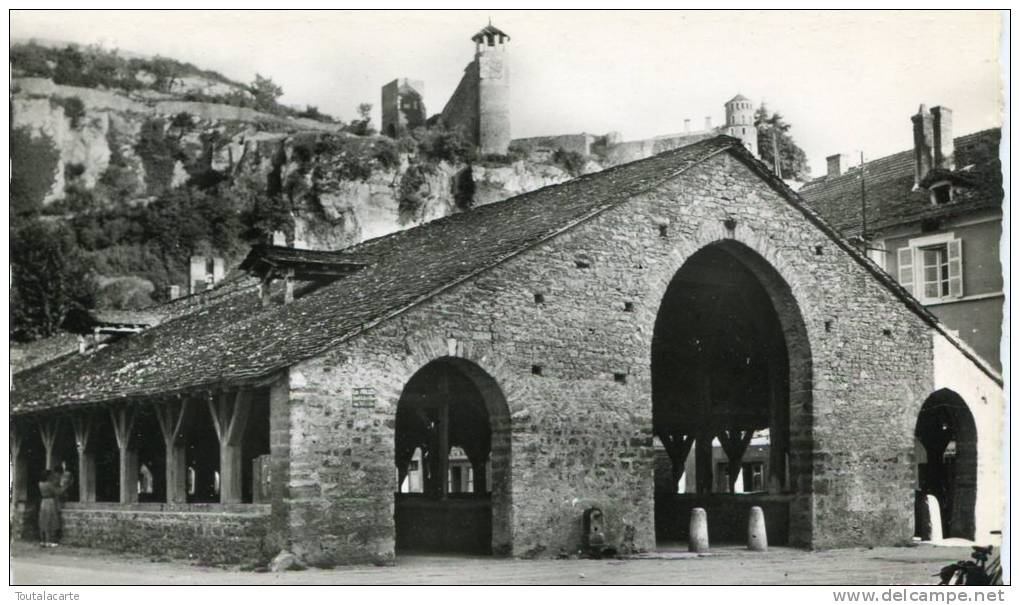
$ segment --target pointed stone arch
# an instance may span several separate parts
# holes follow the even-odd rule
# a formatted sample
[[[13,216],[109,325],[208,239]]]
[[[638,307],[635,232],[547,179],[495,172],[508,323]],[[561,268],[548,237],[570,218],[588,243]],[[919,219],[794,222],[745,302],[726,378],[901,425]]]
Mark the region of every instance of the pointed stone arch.
[[[790,545],[811,545],[813,530],[813,416],[812,409],[813,389],[812,348],[802,308],[811,301],[802,276],[768,239],[739,224],[721,220],[717,222],[705,222],[690,236],[679,239],[667,261],[654,270],[649,283],[646,299],[660,304],[644,306],[641,324],[651,330],[654,351],[659,314],[679,273],[691,259],[707,250],[712,250],[732,260],[754,278],[774,312],[782,346],[785,350],[783,362],[774,365],[783,376],[782,387],[776,395],[786,400],[780,405],[785,435],[771,435],[784,450],[782,457],[770,454],[773,467],[783,465],[774,475],[781,480],[768,491],[789,501],[788,536]],[[655,353],[652,354],[653,416],[655,407]],[[676,439],[677,452],[689,451],[689,443]],[[731,445],[744,441],[727,432]]]

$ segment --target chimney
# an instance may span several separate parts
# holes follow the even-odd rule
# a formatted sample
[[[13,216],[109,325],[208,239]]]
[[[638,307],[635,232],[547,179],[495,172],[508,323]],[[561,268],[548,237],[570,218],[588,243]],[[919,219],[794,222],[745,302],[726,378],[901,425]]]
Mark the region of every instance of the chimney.
[[[847,165],[846,157],[842,154],[834,154],[826,158],[827,164],[827,177],[835,177],[839,176],[845,172]]]
[[[705,130],[708,131],[712,129],[711,118],[710,116],[706,116],[705,119]]]
[[[933,167],[940,168],[951,171],[955,169],[954,146],[952,127],[952,109],[940,106],[932,107],[934,143],[933,148],[934,152]]]
[[[205,289],[205,282],[207,274],[206,258],[203,256],[191,256],[190,261],[189,288],[189,293],[194,294]]]
[[[927,175],[933,165],[933,156],[934,136],[933,119],[926,106],[922,104],[919,109],[918,114],[912,116],[915,166],[915,187],[919,187],[921,182]]]
[[[212,259],[213,265],[213,284],[218,283],[223,280],[225,274],[224,265],[224,259],[221,257],[215,257]]]
[[[691,119],[684,119],[684,132],[686,133],[690,132]]]

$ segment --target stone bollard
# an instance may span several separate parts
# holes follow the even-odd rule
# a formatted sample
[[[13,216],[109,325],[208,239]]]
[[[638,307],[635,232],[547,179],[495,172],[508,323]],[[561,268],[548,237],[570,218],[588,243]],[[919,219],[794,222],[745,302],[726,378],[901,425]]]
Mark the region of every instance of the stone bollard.
[[[763,510],[760,506],[755,506],[751,507],[748,525],[748,550],[762,552],[768,550],[767,535]]]
[[[697,553],[707,552],[709,548],[709,541],[706,511],[702,508],[693,508],[691,514],[689,532],[689,551]]]
[[[926,496],[926,506],[929,525],[930,523],[930,533],[929,540],[934,542],[943,540],[943,535],[942,520],[939,502],[934,495],[930,494]]]

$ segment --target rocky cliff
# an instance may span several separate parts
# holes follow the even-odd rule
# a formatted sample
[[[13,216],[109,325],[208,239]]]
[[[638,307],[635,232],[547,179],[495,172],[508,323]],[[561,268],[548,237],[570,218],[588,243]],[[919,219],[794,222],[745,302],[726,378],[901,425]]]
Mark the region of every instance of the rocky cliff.
[[[321,249],[335,249],[571,178],[563,167],[522,158],[494,157],[468,160],[431,139],[394,141],[382,136],[358,136],[345,132],[341,124],[263,113],[250,108],[187,100],[177,95],[149,90],[122,91],[59,85],[47,78],[25,77],[12,79],[12,155],[15,181],[12,208],[34,208],[51,219],[80,224],[83,217],[96,217],[87,230],[77,229],[84,248],[97,260],[102,288],[134,283],[142,294],[99,297],[108,306],[134,306],[159,299],[166,286],[186,280],[180,259],[157,272],[145,269],[142,258],[168,254],[144,241],[128,244],[105,230],[122,216],[135,216],[149,208],[166,206],[168,197],[201,195],[204,204],[223,205],[225,216],[250,218],[270,202],[286,215],[279,230],[293,246]],[[229,265],[238,263],[246,248],[218,237],[211,241],[178,242],[172,254],[206,253],[226,256]]]

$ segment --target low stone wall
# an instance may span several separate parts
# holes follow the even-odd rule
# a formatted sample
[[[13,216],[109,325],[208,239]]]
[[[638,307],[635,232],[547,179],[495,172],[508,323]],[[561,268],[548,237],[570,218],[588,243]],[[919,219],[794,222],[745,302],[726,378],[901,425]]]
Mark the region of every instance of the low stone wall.
[[[212,563],[237,563],[257,560],[273,553],[263,553],[263,545],[269,521],[270,508],[268,504],[223,505],[219,504],[174,504],[65,503],[63,513],[63,540],[64,544],[179,558],[189,558]]]

